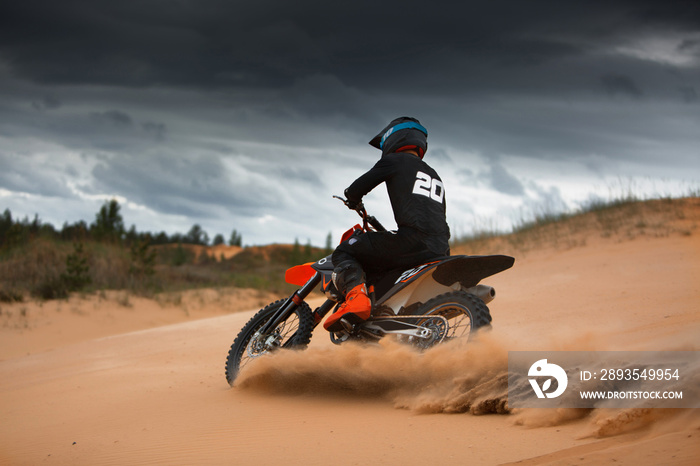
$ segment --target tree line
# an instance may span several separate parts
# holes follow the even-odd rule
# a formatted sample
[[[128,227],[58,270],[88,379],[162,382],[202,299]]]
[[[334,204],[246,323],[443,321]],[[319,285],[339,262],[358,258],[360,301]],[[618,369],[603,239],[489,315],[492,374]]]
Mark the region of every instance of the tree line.
[[[43,299],[66,298],[71,292],[104,289],[127,289],[139,293],[147,293],[183,287],[231,284],[235,286],[282,290],[287,290],[283,278],[286,267],[315,260],[332,252],[331,233],[327,237],[325,249],[312,247],[309,241],[304,247],[296,238],[291,248],[281,245],[264,253],[254,248],[246,248],[233,258],[225,260],[212,257],[209,251],[198,252],[184,245],[190,244],[207,246],[226,243],[223,236],[218,234],[211,242],[207,233],[197,223],[185,234],[138,232],[135,227],[126,228],[119,204],[115,199],[104,203],[96,214],[93,222],[80,221],[70,224],[66,222],[60,229],[41,221],[37,215],[31,220],[14,218],[9,208],[0,215],[0,302],[22,301],[27,294]],[[241,246],[242,236],[234,228],[228,240],[229,245]],[[151,246],[173,244],[177,247],[155,248]],[[192,267],[206,266],[206,273],[200,268],[194,273]]]
[[[57,230],[52,224],[42,222],[37,215],[31,221],[26,216],[23,220],[13,218],[10,210],[6,209],[0,217],[0,247],[4,248],[24,244],[34,238],[39,237],[46,237],[71,242],[79,242],[91,239],[100,242],[124,243],[128,245],[139,244],[157,245],[162,244],[187,244],[206,245],[210,244],[210,237],[199,224],[194,224],[186,234],[176,233],[169,235],[165,232],[154,233],[137,231],[135,225],[126,230],[119,202],[113,199],[104,203],[96,214],[94,222],[89,224],[82,220],[71,224],[65,222],[61,229]],[[234,246],[242,246],[242,235],[234,229],[227,242],[222,234],[217,234],[211,242],[213,246],[227,243]]]

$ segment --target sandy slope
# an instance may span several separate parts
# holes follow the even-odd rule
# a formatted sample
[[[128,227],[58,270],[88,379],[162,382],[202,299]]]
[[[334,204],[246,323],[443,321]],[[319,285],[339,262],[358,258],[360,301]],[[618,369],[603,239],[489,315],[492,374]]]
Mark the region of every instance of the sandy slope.
[[[495,329],[473,344],[441,346],[422,356],[389,341],[375,348],[333,347],[320,328],[309,350],[256,361],[230,390],[223,377],[223,363],[231,340],[253,312],[232,313],[230,301],[203,298],[183,310],[183,302],[151,302],[130,298],[130,308],[118,297],[76,299],[57,308],[27,304],[0,307],[0,464],[235,464],[284,462],[288,464],[467,464],[698,464],[700,460],[700,410],[534,410],[503,414],[477,415],[495,411],[504,399],[502,380],[508,350],[533,349],[570,350],[700,349],[700,233],[621,241],[612,237],[567,250],[552,249],[519,257],[514,268],[487,281],[498,289],[498,297],[491,305]],[[240,296],[235,303],[258,307],[259,296]]]

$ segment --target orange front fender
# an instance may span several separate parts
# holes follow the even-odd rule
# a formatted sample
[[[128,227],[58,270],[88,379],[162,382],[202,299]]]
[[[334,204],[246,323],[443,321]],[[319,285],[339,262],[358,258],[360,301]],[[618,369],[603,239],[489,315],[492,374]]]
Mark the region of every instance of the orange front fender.
[[[314,262],[311,262],[295,266],[288,269],[285,274],[285,282],[292,284],[299,286],[303,286],[316,274],[316,270],[314,270],[311,266]]]

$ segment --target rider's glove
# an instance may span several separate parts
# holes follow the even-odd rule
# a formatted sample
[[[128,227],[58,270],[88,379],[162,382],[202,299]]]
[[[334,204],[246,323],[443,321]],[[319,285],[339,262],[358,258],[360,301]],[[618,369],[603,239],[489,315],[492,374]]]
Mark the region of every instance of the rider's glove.
[[[346,199],[345,204],[349,209],[354,210],[359,210],[363,208],[364,208],[363,204],[361,200],[354,200],[348,197],[347,190],[347,188],[344,192]]]
[[[360,210],[364,208],[362,201],[353,201],[348,199],[346,203],[346,205],[349,209],[354,210]]]

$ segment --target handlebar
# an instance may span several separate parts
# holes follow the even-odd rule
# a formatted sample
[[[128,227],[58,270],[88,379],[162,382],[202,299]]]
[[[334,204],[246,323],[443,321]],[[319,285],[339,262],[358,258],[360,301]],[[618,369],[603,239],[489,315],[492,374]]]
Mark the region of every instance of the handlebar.
[[[362,202],[358,203],[355,207],[351,207],[350,201],[340,196],[335,195],[332,197],[340,200],[349,208],[356,211],[363,220],[363,231],[372,231],[373,228],[376,231],[387,231],[386,229],[375,217],[368,214]]]

